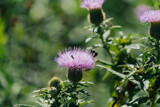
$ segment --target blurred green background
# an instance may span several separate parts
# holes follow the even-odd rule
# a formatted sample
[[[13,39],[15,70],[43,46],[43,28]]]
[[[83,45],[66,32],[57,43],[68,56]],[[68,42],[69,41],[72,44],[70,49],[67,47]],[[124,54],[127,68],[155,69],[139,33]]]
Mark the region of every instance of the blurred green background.
[[[66,69],[61,68],[54,60],[58,52],[70,46],[76,46],[85,48],[93,43],[91,42],[85,45],[85,38],[89,37],[90,33],[83,28],[89,24],[87,18],[88,10],[80,8],[81,0],[0,0],[0,107],[11,107],[16,104],[22,104],[35,105],[35,99],[32,98],[32,91],[47,86],[47,83],[51,77],[55,76],[59,77],[63,80],[67,79],[66,78]],[[136,17],[136,7],[141,4],[146,4],[150,5],[149,0],[106,0],[103,6],[107,18],[112,17],[114,18],[113,24],[124,26],[121,30],[126,34],[133,33],[147,34],[147,27],[141,24]],[[92,104],[85,105],[85,107],[107,107],[109,103],[109,97],[111,96],[113,87],[112,82],[112,75],[106,80],[102,82],[102,78],[106,71],[105,70],[101,70],[95,67],[95,69],[91,71],[85,76],[85,80],[93,81],[96,85],[90,88],[91,93],[91,97],[88,99],[93,99],[95,102]],[[108,55],[107,57],[102,49],[98,49],[98,52],[101,53],[98,57],[102,59],[105,56],[107,60]]]

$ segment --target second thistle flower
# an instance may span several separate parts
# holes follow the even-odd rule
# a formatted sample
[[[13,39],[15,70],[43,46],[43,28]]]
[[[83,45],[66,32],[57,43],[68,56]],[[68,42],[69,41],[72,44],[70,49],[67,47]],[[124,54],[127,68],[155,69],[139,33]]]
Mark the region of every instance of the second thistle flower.
[[[84,0],[84,1],[81,6],[83,8],[85,8],[89,10],[89,14],[88,18],[91,23],[96,25],[97,26],[102,23],[105,18],[105,14],[102,9],[102,6],[104,2],[104,0]]]
[[[160,10],[155,10],[147,9],[147,10],[142,12],[142,14],[139,14],[139,17],[140,21],[144,22],[148,22],[151,23],[150,30],[150,36],[151,36],[159,40],[160,40]]]

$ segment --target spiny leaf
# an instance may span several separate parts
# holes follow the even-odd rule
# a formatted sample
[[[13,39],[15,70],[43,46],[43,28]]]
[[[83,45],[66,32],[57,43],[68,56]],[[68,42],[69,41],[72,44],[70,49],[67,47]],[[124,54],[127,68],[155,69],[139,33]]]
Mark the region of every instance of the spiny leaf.
[[[147,96],[142,96],[144,97],[139,97],[133,101],[126,105],[130,106],[134,104],[140,105],[141,104],[147,102],[148,99],[149,101],[149,97]]]
[[[93,46],[86,48],[88,49],[92,49],[100,47],[104,47],[103,46],[102,44],[94,44]]]
[[[104,60],[98,59],[97,58],[96,62],[99,63],[106,65],[111,65],[113,64],[109,62]]]
[[[85,41],[85,43],[87,43],[93,39],[98,37],[97,34],[96,36],[88,37]]]
[[[34,107],[34,106],[23,104],[18,104],[14,105],[14,107]]]
[[[132,49],[140,49],[140,48],[139,44],[131,44],[133,45],[129,45],[125,46],[125,48],[127,51],[128,54]]]
[[[78,83],[88,85],[94,85],[94,83],[92,82],[86,81],[82,81]]]
[[[104,80],[109,77],[109,75],[112,73],[110,72],[105,72],[107,73],[103,76],[102,80]]]
[[[81,106],[87,104],[95,102],[92,100],[90,101],[78,100],[79,105]]]
[[[125,79],[126,76],[125,75],[111,69],[102,65],[95,65],[101,68],[104,68],[108,70],[106,71],[108,71],[124,79]]]
[[[113,18],[109,18],[103,21],[104,25],[105,24],[111,21],[112,19],[113,21]]]
[[[111,32],[109,29],[108,31],[106,31],[103,35],[103,39],[106,40],[109,36]]]
[[[122,27],[118,25],[115,25],[109,28],[111,30],[115,29],[122,28]]]
[[[88,96],[90,96],[89,92],[86,90],[83,89],[78,91],[78,92],[82,93]]]

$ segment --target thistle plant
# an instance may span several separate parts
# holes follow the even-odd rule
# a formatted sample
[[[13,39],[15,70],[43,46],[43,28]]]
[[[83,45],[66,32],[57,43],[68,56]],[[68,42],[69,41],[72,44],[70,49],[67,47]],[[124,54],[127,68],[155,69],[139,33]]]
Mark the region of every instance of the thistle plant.
[[[152,10],[147,7],[147,8],[141,10],[141,14],[139,14],[139,19],[143,22],[149,22],[151,23],[150,32],[150,36],[147,40],[149,44],[147,46],[145,50],[138,58],[135,58],[131,55],[130,50],[133,49],[137,49],[141,50],[139,44],[135,44],[133,37],[132,39],[130,34],[126,37],[122,36],[121,34],[118,39],[118,35],[114,36],[111,36],[116,32],[114,31],[116,28],[120,28],[120,26],[115,26],[111,24],[110,19],[106,20],[104,20],[98,25],[94,23],[92,23],[93,25],[88,27],[92,32],[95,36],[90,37],[85,41],[87,42],[91,41],[93,39],[99,39],[102,41],[99,46],[95,44],[89,48],[94,48],[103,47],[108,53],[112,61],[108,63],[108,61],[97,60],[98,65],[97,66],[101,68],[105,68],[105,69],[121,78],[115,78],[115,91],[116,95],[113,96],[113,100],[110,105],[110,107],[132,106],[136,106],[136,107],[142,104],[143,103],[147,103],[148,100],[150,100],[150,107],[155,107],[156,103],[158,103],[157,101],[157,97],[159,86],[159,78],[158,74],[159,70],[159,37],[160,30],[159,23],[159,10]],[[146,95],[142,96],[138,96],[138,98],[134,99],[135,95],[136,97],[138,93],[141,93],[141,91],[146,92]],[[108,78],[108,72],[104,78],[102,79],[106,79],[107,76]],[[157,51],[156,53],[154,52]]]
[[[83,81],[83,76],[87,71],[93,69],[94,65],[107,71],[102,80],[104,80],[112,74],[114,74],[113,78],[114,84],[113,83],[114,90],[112,90],[113,95],[109,107],[136,107],[145,106],[156,107],[160,101],[160,70],[159,66],[160,62],[160,42],[159,44],[160,36],[160,10],[156,10],[146,7],[140,9],[138,15],[140,21],[150,23],[149,36],[142,39],[135,37],[135,34],[124,35],[122,31],[119,31],[122,27],[118,25],[113,25],[112,22],[113,18],[106,18],[104,13],[102,7],[104,0],[84,0],[81,5],[82,8],[86,8],[89,12],[88,19],[91,24],[85,28],[91,31],[91,36],[85,40],[87,44],[90,40],[97,39],[101,41],[87,48],[90,50],[84,50],[80,48],[69,48],[62,52],[58,52],[58,57],[55,58],[55,62],[56,62],[62,67],[67,69],[67,80],[63,81],[57,77],[53,77],[48,83],[48,87],[34,91],[35,96],[39,97],[40,101],[36,102],[42,106],[57,107],[78,107],[85,104],[91,103],[94,101],[87,101],[80,98],[82,94],[89,96],[90,95],[87,89],[90,85],[93,85],[93,82]],[[97,54],[93,49],[97,49],[98,48],[103,48],[107,53],[109,60],[105,60],[96,58]],[[140,55],[133,56],[132,50],[138,50]],[[138,43],[137,39],[141,40],[142,44]]]
[[[66,49],[63,53],[61,52],[59,52],[58,57],[54,59],[59,65],[65,68],[67,68],[67,76],[69,80],[63,81],[56,77],[54,77],[49,81],[48,86],[47,88],[43,88],[39,90],[34,91],[35,94],[36,92],[36,96],[41,96],[40,101],[41,102],[37,102],[42,106],[46,106],[45,105],[52,107],[78,107],[85,104],[94,102],[92,101],[86,101],[82,99],[79,99],[79,96],[82,94],[89,96],[90,96],[89,92],[85,89],[94,83],[85,81],[81,82],[81,81],[83,78],[83,74],[94,67],[95,61],[94,57],[88,50],[84,50],[75,47],[73,50],[70,48]]]
[[[160,16],[160,10],[149,10],[145,12],[139,16],[140,20],[143,22],[149,22],[151,24],[150,27],[149,32],[151,37],[154,37],[150,40],[153,40],[150,42],[155,44],[150,46],[152,46],[153,50],[153,52],[151,52],[151,54],[155,59],[156,60],[152,62],[156,65],[153,66],[157,65],[156,70],[153,69],[152,72],[154,72],[154,74],[152,74],[154,79],[154,81],[148,90],[148,91],[150,98],[150,102],[151,102],[150,106],[153,107],[156,105],[157,97],[158,92],[157,92],[159,89],[159,81],[160,79],[158,74],[159,72],[159,62],[160,58],[159,41],[160,37],[159,33],[160,29],[159,22],[160,24],[160,19],[159,14]],[[157,51],[157,54],[154,52],[155,51]]]
[[[92,23],[94,25],[87,27],[91,32],[94,36],[92,36],[86,39],[86,41],[87,43],[91,41],[93,39],[100,39],[101,41],[102,42],[98,44],[100,45],[95,44],[89,48],[94,49],[103,47],[105,49],[109,56],[111,60],[109,61],[105,61],[101,59],[97,59],[97,66],[101,68],[105,68],[105,69],[110,72],[106,72],[106,75],[104,75],[103,80],[105,79],[112,73],[116,75],[120,78],[115,77],[114,79],[115,85],[115,90],[112,92],[117,94],[113,96],[114,100],[111,102],[110,106],[121,106],[126,103],[126,101],[130,93],[125,93],[129,91],[127,88],[128,87],[133,87],[133,91],[135,87],[134,86],[135,84],[131,81],[125,81],[125,85],[121,82],[121,78],[124,78],[125,78],[125,75],[120,73],[124,73],[125,68],[122,66],[126,66],[130,64],[136,64],[136,59],[130,55],[130,50],[135,49],[139,49],[139,45],[138,44],[134,44],[134,41],[131,35],[124,36],[122,32],[119,32],[119,33],[118,37],[117,35],[113,37],[112,34],[113,36],[116,32],[116,29],[118,29],[122,27],[118,25],[113,25],[111,22],[112,18],[108,18],[108,19],[102,21],[99,25]],[[129,72],[125,72],[125,73],[129,75]],[[103,8],[101,7],[100,7],[101,9]],[[95,19],[96,21],[96,18]]]

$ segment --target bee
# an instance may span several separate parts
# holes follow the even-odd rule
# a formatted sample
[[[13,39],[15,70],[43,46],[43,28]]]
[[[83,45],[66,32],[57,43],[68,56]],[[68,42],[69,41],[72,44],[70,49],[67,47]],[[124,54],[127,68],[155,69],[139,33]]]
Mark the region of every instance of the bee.
[[[74,59],[73,55],[71,55],[71,58]]]
[[[90,52],[90,54],[94,57],[98,56],[98,52],[97,52],[93,49],[91,49]]]

